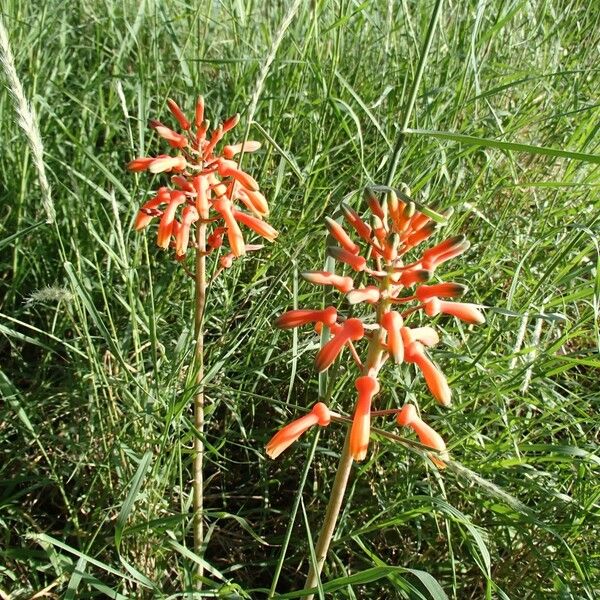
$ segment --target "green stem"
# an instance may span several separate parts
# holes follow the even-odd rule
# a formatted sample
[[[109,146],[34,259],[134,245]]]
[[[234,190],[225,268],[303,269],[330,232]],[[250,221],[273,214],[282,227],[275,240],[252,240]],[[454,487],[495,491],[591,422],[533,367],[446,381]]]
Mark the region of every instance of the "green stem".
[[[316,587],[333,535],[345,493],[351,470],[353,460],[350,454],[350,443],[351,427],[348,427],[345,441],[324,519],[315,550],[316,564],[311,564],[305,585],[305,589]],[[311,594],[305,597],[305,600],[312,600],[315,594]]]
[[[305,589],[316,587],[333,536],[347,486],[353,461],[350,451],[351,423],[348,428],[341,456],[324,519],[315,550],[316,564],[311,564],[305,585]],[[363,369],[363,375],[378,371],[382,362],[383,350],[382,337],[383,333],[381,330],[378,336],[373,336],[369,344],[367,359]],[[389,307],[389,299],[379,301],[377,313],[378,322]],[[383,293],[389,289],[389,278],[384,278],[379,286]],[[303,600],[310,600],[314,599],[314,594],[310,594]]]
[[[193,462],[193,526],[194,548],[196,554],[202,557],[204,540],[203,523],[203,468],[204,446],[203,438],[204,432],[204,393],[202,380],[204,375],[204,329],[203,324],[206,300],[206,224],[201,221],[197,228],[196,233],[197,248],[196,253],[195,288],[195,310],[194,314],[195,334],[195,346],[194,357],[196,393],[194,397],[194,424],[195,428]],[[204,570],[202,564],[198,563],[196,571],[200,586]]]

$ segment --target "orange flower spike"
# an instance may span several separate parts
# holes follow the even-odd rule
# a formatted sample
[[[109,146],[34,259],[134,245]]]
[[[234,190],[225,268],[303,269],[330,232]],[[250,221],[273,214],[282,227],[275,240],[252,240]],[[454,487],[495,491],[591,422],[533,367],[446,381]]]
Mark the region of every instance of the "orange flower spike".
[[[318,371],[321,372],[329,368],[341,352],[345,344],[349,341],[356,341],[360,339],[364,336],[364,328],[361,320],[356,318],[350,318],[341,324],[339,332],[321,348],[316,357],[315,362]]]
[[[401,330],[403,326],[403,318],[398,312],[392,311],[388,311],[382,316],[381,325],[387,332],[387,344],[388,350],[393,359],[396,364],[401,364],[404,359],[404,345],[401,333]]]
[[[467,292],[467,287],[458,283],[446,282],[433,285],[423,285],[418,287],[415,292],[416,297],[421,301],[425,301],[433,297],[441,297],[454,298],[462,295]]]
[[[187,165],[186,159],[183,156],[179,155],[174,157],[168,156],[161,156],[153,159],[148,168],[150,172],[155,174],[163,172],[177,171],[179,172],[184,171]]]
[[[355,386],[358,392],[358,398],[353,418],[350,436],[350,453],[354,461],[362,461],[366,456],[369,442],[370,430],[371,405],[374,396],[378,393],[380,388],[377,379],[369,375],[358,377],[355,382]]]
[[[428,425],[418,416],[414,405],[407,404],[401,409],[396,418],[398,425],[412,428],[416,433],[420,443],[439,452],[441,456],[429,454],[429,457],[437,467],[443,469],[446,465],[441,458],[448,458],[447,447],[442,437],[432,428]]]
[[[304,272],[300,274],[306,281],[318,285],[330,285],[339,291],[346,294],[353,289],[354,284],[352,278],[346,276],[342,276],[326,271],[322,271],[318,272]]]
[[[264,221],[235,209],[232,212],[234,217],[238,222],[242,223],[269,241],[273,242],[278,235],[278,231]]]
[[[153,127],[159,136],[166,140],[171,147],[178,148],[185,148],[188,144],[187,138],[183,135],[172,130],[161,123],[161,122],[152,120],[151,123],[151,127]]]
[[[417,365],[422,372],[428,387],[435,399],[443,406],[450,406],[451,402],[451,391],[443,374],[427,356],[424,351],[423,345],[419,342],[415,342],[405,347],[405,361],[417,364]]]
[[[127,169],[134,172],[141,172],[145,171],[149,169],[150,165],[156,158],[154,157],[140,157],[134,159],[127,164]]]
[[[327,229],[340,245],[344,249],[353,254],[358,254],[360,249],[352,240],[342,226],[334,220],[326,216],[325,220]]]
[[[485,322],[485,317],[476,305],[471,303],[452,302],[442,301],[437,298],[432,298],[425,302],[424,306],[426,314],[431,317],[435,316],[439,314],[452,315],[469,324],[481,324]]]
[[[315,425],[325,426],[329,425],[331,418],[331,413],[324,403],[318,402],[309,413],[293,421],[278,431],[266,446],[266,453],[270,458],[275,459],[304,433],[311,427]]]
[[[241,152],[248,153],[254,152],[261,148],[261,143],[254,141],[249,140],[244,143],[240,143],[233,145],[227,145],[223,148],[222,155],[227,159],[232,159],[233,157]]]
[[[354,229],[361,238],[368,243],[371,243],[371,227],[363,221],[356,211],[344,203],[342,203],[341,206],[345,219]]]
[[[337,311],[335,307],[331,306],[321,310],[309,309],[294,309],[283,314],[276,319],[275,324],[277,327],[286,329],[293,328],[313,322],[322,323],[329,327],[335,324],[337,320]]]
[[[375,304],[381,299],[381,293],[378,287],[373,285],[371,285],[363,288],[351,290],[346,294],[346,298],[349,304],[353,305],[358,303],[365,302],[369,304]]]
[[[157,245],[166,250],[170,244],[170,240],[172,233],[175,216],[176,211],[179,205],[185,202],[185,195],[180,192],[171,192],[169,204],[164,211],[159,225],[157,239]]]
[[[257,182],[250,175],[239,169],[237,165],[234,161],[223,159],[219,159],[217,164],[219,175],[222,177],[231,177],[240,183],[243,187],[253,191],[258,191],[259,187]]]
[[[363,271],[366,266],[366,259],[362,256],[353,254],[342,248],[329,246],[327,249],[328,254],[334,258],[334,259],[349,265],[351,267],[356,271]]]
[[[170,111],[175,118],[178,122],[181,128],[186,131],[190,129],[190,123],[185,116],[183,112],[174,100],[169,98],[167,100],[167,104]]]
[[[176,235],[176,256],[179,257],[184,256],[188,248],[191,225],[200,218],[195,207],[187,205],[183,210],[182,213],[181,223]]]
[[[241,231],[233,214],[233,209],[231,201],[224,196],[223,196],[213,201],[213,206],[216,211],[220,213],[224,220],[227,227],[227,235],[230,247],[235,257],[239,257],[245,255],[245,245],[243,236]]]

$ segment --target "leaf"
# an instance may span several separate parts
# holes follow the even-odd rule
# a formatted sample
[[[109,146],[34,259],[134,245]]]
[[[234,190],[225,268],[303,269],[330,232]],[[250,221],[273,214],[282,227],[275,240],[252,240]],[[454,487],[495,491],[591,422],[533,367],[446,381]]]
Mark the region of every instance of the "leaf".
[[[119,551],[125,525],[131,511],[132,510],[147,472],[152,460],[152,453],[148,450],[141,459],[135,474],[131,481],[130,489],[117,518],[115,528],[115,544],[118,552]]]
[[[367,584],[392,575],[410,574],[416,577],[427,590],[430,594],[429,600],[448,600],[447,596],[437,581],[430,575],[423,571],[395,566],[376,566],[348,576],[337,578],[322,585],[324,593],[331,593],[349,586],[355,586]],[[279,599],[297,598],[305,596],[311,593],[317,593],[318,588],[312,588],[309,590],[301,590],[284,594],[278,595]]]
[[[556,158],[565,158],[597,164],[600,164],[600,155],[591,154],[532,145],[477,137],[473,136],[449,132],[431,130],[413,129],[408,128],[403,132],[407,134],[419,135],[452,141],[469,145],[493,148],[510,151],[544,155]]]

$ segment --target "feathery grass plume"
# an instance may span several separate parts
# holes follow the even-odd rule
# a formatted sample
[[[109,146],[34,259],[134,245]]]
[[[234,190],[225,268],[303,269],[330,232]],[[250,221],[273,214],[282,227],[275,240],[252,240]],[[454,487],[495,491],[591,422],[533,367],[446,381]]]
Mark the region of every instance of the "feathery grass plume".
[[[34,109],[28,102],[22,85],[17,73],[8,35],[1,13],[0,15],[0,63],[5,74],[8,89],[13,100],[18,118],[18,124],[23,129],[28,141],[34,165],[37,171],[42,197],[42,204],[46,213],[46,223],[53,223],[56,216],[50,186],[46,174],[44,162],[44,148]]]

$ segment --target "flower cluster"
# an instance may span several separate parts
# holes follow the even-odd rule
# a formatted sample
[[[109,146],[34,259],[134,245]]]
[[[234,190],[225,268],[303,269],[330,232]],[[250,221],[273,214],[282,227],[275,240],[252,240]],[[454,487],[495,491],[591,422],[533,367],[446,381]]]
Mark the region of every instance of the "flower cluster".
[[[151,121],[151,127],[177,152],[175,156],[163,154],[155,157],[142,157],[132,160],[127,167],[134,172],[171,173],[172,188],[162,187],[140,208],[135,225],[136,230],[144,229],[156,216],[160,218],[158,230],[157,245],[165,249],[172,247],[178,260],[184,259],[188,247],[196,247],[194,236],[190,234],[193,224],[204,223],[211,227],[206,243],[206,255],[222,246],[224,235],[228,240],[230,252],[221,258],[221,267],[230,267],[234,259],[263,246],[245,244],[240,223],[272,242],[279,233],[263,220],[269,213],[267,202],[254,178],[240,168],[234,158],[237,154],[259,150],[260,143],[253,141],[225,146],[217,153],[217,147],[226,133],[235,127],[240,119],[238,114],[221,123],[209,134],[209,121],[205,119],[204,99],[200,97],[197,101],[193,123],[189,121],[177,104],[169,98],[168,106],[182,132],[177,132],[158,121]],[[248,212],[237,209],[236,203],[242,203]]]
[[[353,459],[359,461],[365,458],[369,442],[371,417],[379,413],[372,411],[373,400],[380,390],[378,373],[389,358],[396,364],[414,363],[421,372],[432,395],[443,407],[451,404],[451,391],[444,375],[429,356],[428,349],[440,342],[437,332],[430,326],[408,326],[408,320],[420,312],[428,316],[451,315],[469,324],[480,324],[486,320],[476,305],[453,300],[466,292],[466,286],[452,282],[431,282],[438,267],[467,250],[469,244],[463,235],[451,237],[427,249],[418,256],[409,258],[415,249],[437,231],[441,224],[431,218],[435,213],[426,209],[417,210],[414,202],[407,195],[389,188],[383,188],[386,192],[383,200],[370,188],[364,192],[372,216],[369,224],[352,207],[342,204],[344,221],[356,236],[358,244],[339,222],[327,217],[326,224],[331,236],[339,245],[327,247],[328,254],[348,269],[360,275],[356,278],[324,271],[302,273],[303,278],[313,284],[332,287],[344,294],[348,305],[366,304],[372,308],[373,318],[345,317],[333,305],[323,309],[303,309],[287,311],[277,319],[276,324],[281,329],[313,324],[318,332],[327,327],[332,336],[316,355],[315,364],[319,372],[328,369],[346,348],[361,372],[355,383],[357,398],[350,433],[350,452]],[[334,413],[330,413],[324,403],[318,403],[309,414],[289,424],[276,434],[267,447],[267,454],[274,459],[313,424],[328,425]],[[431,458],[438,466],[443,467],[447,451],[443,439],[418,416],[414,406],[407,404],[402,409],[381,412],[388,414],[394,412],[399,425],[412,428],[422,444],[437,451]],[[363,340],[368,342],[364,360],[360,358],[356,343]]]

